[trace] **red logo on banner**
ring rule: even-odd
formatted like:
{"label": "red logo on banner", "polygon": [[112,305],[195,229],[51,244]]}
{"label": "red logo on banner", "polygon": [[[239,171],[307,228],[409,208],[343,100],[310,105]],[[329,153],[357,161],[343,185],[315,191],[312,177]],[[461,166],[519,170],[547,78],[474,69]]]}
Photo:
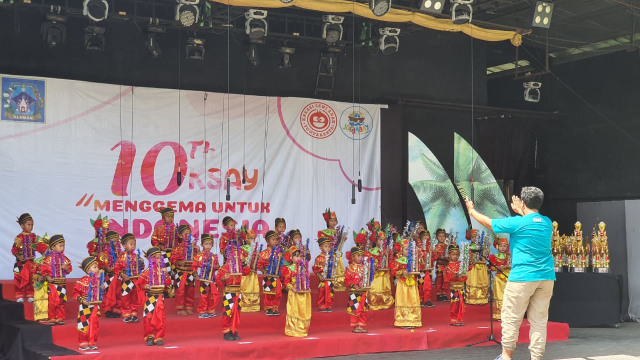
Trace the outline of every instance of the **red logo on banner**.
{"label": "red logo on banner", "polygon": [[302,111],[300,117],[300,124],[304,131],[309,135],[315,138],[322,139],[331,136],[337,128],[337,116],[334,110],[329,105],[319,102],[314,102],[305,106]]}

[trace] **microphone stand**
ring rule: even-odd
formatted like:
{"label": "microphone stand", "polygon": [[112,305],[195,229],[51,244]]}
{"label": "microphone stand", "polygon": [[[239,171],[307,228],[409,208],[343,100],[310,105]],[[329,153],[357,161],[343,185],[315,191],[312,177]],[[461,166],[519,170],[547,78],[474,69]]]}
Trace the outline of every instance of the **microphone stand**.
{"label": "microphone stand", "polygon": [[[492,278],[494,277],[491,271],[489,271],[489,282],[488,295],[489,303],[490,325],[490,333],[487,339],[477,342],[465,345],[469,347],[489,342],[493,342],[501,346],[501,343],[495,337],[493,333],[494,330],[493,325],[493,290],[492,292],[493,283]],[[498,272],[506,277],[508,276],[494,264],[483,254],[482,250],[472,251],[473,252],[480,253],[481,257],[488,262],[489,266],[489,270],[491,270],[491,267],[495,268],[497,272]]]}

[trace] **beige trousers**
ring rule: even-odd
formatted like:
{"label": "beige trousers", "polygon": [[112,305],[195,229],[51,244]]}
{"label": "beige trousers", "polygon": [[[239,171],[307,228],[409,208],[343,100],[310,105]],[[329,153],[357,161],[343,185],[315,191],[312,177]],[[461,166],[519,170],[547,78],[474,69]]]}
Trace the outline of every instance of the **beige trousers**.
{"label": "beige trousers", "polygon": [[502,318],[502,345],[504,349],[513,351],[516,347],[519,331],[525,312],[527,313],[527,318],[530,324],[530,330],[529,335],[530,343],[529,348],[532,360],[542,359],[545,351],[547,332],[548,310],[553,291],[554,281],[550,280],[543,281],[523,282],[508,281],[504,293],[501,316]]}

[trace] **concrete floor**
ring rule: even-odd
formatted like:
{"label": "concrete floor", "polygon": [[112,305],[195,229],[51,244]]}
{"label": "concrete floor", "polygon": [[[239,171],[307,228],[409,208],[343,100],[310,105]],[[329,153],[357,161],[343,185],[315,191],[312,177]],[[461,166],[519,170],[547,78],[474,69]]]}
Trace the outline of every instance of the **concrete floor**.
{"label": "concrete floor", "polygon": [[[548,342],[546,349],[545,359],[554,360],[623,360],[640,359],[640,323],[621,323],[619,328],[571,328],[570,333],[570,340],[561,342]],[[500,353],[501,349],[497,346],[483,346],[471,348],[462,348],[394,353],[385,353],[361,355],[355,355],[327,358],[323,359],[348,360],[427,360],[431,359],[446,360],[492,360]],[[529,360],[529,354],[526,344],[519,344],[514,355],[514,360]]]}

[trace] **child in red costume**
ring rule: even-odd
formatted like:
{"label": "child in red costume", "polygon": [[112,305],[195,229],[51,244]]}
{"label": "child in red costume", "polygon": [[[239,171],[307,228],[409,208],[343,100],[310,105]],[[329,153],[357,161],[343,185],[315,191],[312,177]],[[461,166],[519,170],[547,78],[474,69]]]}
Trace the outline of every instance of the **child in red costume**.
{"label": "child in red costume", "polygon": [[418,280],[418,288],[421,301],[421,306],[426,307],[434,307],[434,305],[431,301],[432,289],[433,282],[432,281],[432,269],[433,269],[431,260],[432,254],[430,232],[425,230],[419,234],[419,238],[416,241],[416,246],[418,249],[418,253],[420,257],[419,264],[420,274]]}
{"label": "child in red costume", "polygon": [[[136,249],[136,240],[133,234],[127,233],[122,236],[121,242],[125,250],[119,256],[113,271],[122,279],[120,289],[122,297],[120,303],[124,323],[139,322],[137,315],[138,300],[138,290],[136,292],[135,281],[144,269],[144,262],[135,251]],[[113,295],[107,294],[111,297]]]}
{"label": "child in red costume", "polygon": [[[463,320],[465,311],[464,294],[465,282],[467,278],[466,271],[461,271],[462,263],[458,261],[460,254],[460,247],[456,244],[452,244],[448,246],[449,260],[448,265],[442,268],[444,281],[451,290],[450,299],[450,314],[451,326],[464,326]],[[470,270],[472,267],[466,270]]]}
{"label": "child in red costume", "polygon": [[215,280],[215,273],[219,267],[218,255],[210,252],[214,244],[213,237],[209,234],[201,234],[201,243],[203,250],[196,256],[192,265],[192,272],[199,279],[200,285],[200,292],[201,294],[197,309],[200,318],[207,318],[216,317],[215,309],[219,301],[220,295]]}
{"label": "child in red costume", "polygon": [[225,247],[227,258],[223,266],[218,271],[216,278],[217,285],[224,288],[224,292],[223,303],[225,312],[222,321],[223,339],[227,341],[235,341],[240,340],[237,330],[240,323],[241,297],[240,287],[243,275],[248,275],[251,271],[249,267],[244,265],[242,261],[241,249],[235,240],[227,242]]}
{"label": "child in red costume", "polygon": [[445,284],[443,275],[442,270],[448,264],[449,260],[447,257],[447,246],[445,242],[446,238],[446,231],[441,228],[436,230],[436,236],[437,242],[434,247],[432,258],[432,260],[435,264],[436,272],[436,293],[438,301],[447,301],[448,299],[447,294],[448,288],[446,288],[447,284]]}
{"label": "child in red costume", "polygon": [[171,261],[176,269],[176,274],[175,303],[178,315],[193,315],[195,284],[195,275],[192,269],[192,263],[196,255],[199,251],[199,247],[196,240],[192,238],[190,226],[182,224],[178,228],[178,233],[181,240],[172,250]]}
{"label": "child in red costume", "polygon": [[368,264],[362,264],[363,257],[366,253],[362,247],[353,247],[350,252],[346,254],[347,258],[350,263],[345,272],[345,285],[349,293],[349,300],[347,306],[347,311],[350,316],[350,324],[354,333],[368,333],[365,328],[367,321],[367,315],[366,313],[369,309],[367,290],[362,288],[363,283],[367,287],[369,287],[369,279],[364,279],[366,266],[368,268]]}
{"label": "child in red costume", "polygon": [[34,302],[33,276],[38,266],[34,264],[37,240],[37,236],[32,233],[34,223],[30,214],[24,213],[19,217],[17,221],[22,229],[22,231],[15,239],[11,251],[15,257],[14,274],[14,279],[15,297],[17,302],[24,302],[25,296],[29,302]]}
{"label": "child in red costume", "polygon": [[98,263],[95,257],[91,256],[84,259],[81,264],[82,269],[87,274],[76,282],[73,293],[73,298],[79,302],[79,307],[77,319],[77,327],[79,339],[79,350],[83,351],[92,350],[97,350],[98,348],[96,344],[98,336],[100,307],[97,303],[102,301],[103,282],[100,280],[100,276],[103,272],[99,270]]}
{"label": "child in red costume", "polygon": [[151,237],[151,245],[160,249],[162,253],[164,263],[170,276],[171,286],[169,286],[165,297],[173,298],[175,295],[175,266],[171,263],[172,249],[179,243],[180,239],[178,235],[178,225],[174,223],[175,214],[172,208],[167,207],[161,209],[160,212],[162,219],[162,223],[154,228],[154,231]]}
{"label": "child in red costume", "polygon": [[164,301],[164,294],[166,287],[170,286],[171,282],[163,257],[161,250],[156,247],[152,247],[147,250],[146,255],[149,262],[149,267],[141,273],[139,278],[136,281],[137,297],[140,301],[138,306],[142,305],[144,317],[143,321],[144,329],[144,339],[147,346],[151,346],[156,345],[160,346],[164,345],[163,339],[166,328],[166,317]]}
{"label": "child in red costume", "polygon": [[220,238],[219,244],[220,250],[220,254],[225,254],[226,246],[227,242],[236,239],[238,235],[236,230],[236,226],[237,222],[229,216],[225,216],[223,219],[223,226],[226,231]]}
{"label": "child in red costume", "polygon": [[312,270],[317,276],[319,280],[317,305],[320,312],[332,312],[333,299],[334,295],[333,279],[325,279],[325,275],[324,271],[330,260],[329,257],[329,253],[331,246],[331,239],[324,237],[320,237],[317,239],[321,254],[316,257]]}
{"label": "child in red costume", "polygon": [[267,248],[260,253],[260,258],[258,262],[258,267],[264,275],[263,280],[263,302],[266,316],[276,316],[280,315],[279,308],[282,296],[282,286],[280,276],[280,270],[283,264],[283,250],[279,242],[279,236],[275,231],[269,230],[265,237],[267,244]]}
{"label": "child in red costume", "polygon": [[106,295],[101,306],[101,310],[104,310],[107,318],[119,318],[121,313],[120,305],[121,299],[121,283],[118,274],[115,273],[114,268],[118,258],[123,252],[120,242],[120,239],[117,232],[111,230],[106,233],[105,242],[102,249],[97,258],[99,269],[105,271],[105,278],[106,288],[105,293]]}
{"label": "child in red costume", "polygon": [[52,325],[63,325],[66,316],[65,311],[65,304],[67,300],[66,285],[66,275],[72,271],[71,261],[64,255],[65,241],[63,235],[57,234],[50,237],[49,245],[51,253],[43,259],[38,272],[44,277],[49,284],[49,296],[48,300],[49,312],[49,323]]}

